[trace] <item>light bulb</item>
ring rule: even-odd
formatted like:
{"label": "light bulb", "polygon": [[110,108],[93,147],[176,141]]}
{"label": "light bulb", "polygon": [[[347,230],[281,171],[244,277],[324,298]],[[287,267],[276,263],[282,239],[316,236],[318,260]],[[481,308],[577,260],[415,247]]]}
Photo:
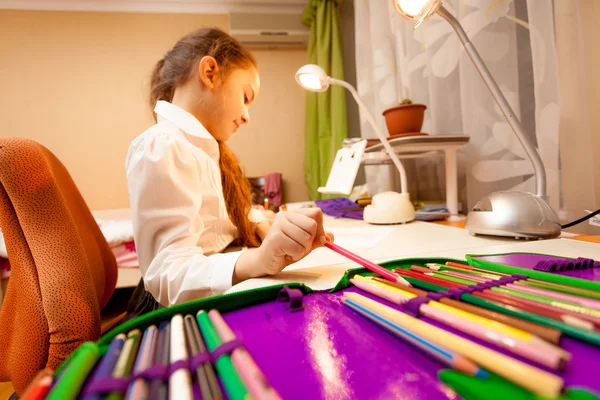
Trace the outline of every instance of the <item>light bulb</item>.
{"label": "light bulb", "polygon": [[430,0],[395,0],[402,11],[408,15],[412,16],[416,16],[420,14],[429,1]]}
{"label": "light bulb", "polygon": [[321,82],[317,76],[309,74],[301,74],[298,78],[302,87],[309,90],[321,90],[322,88]]}

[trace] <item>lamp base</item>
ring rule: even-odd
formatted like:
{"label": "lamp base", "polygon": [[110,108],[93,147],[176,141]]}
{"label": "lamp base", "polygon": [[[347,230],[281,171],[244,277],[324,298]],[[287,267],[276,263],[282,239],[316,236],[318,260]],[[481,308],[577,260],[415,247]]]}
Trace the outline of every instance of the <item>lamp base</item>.
{"label": "lamp base", "polygon": [[389,191],[376,194],[373,196],[371,204],[365,207],[363,217],[364,221],[371,224],[394,224],[410,222],[415,219],[416,213],[413,205],[410,201],[410,197],[408,193],[400,193]]}
{"label": "lamp base", "polygon": [[545,239],[557,237],[561,232],[561,227],[558,216],[545,200],[531,193],[512,191],[499,191],[485,197],[476,204],[472,211],[467,214],[466,228],[471,235],[485,235],[511,237],[519,239]]}

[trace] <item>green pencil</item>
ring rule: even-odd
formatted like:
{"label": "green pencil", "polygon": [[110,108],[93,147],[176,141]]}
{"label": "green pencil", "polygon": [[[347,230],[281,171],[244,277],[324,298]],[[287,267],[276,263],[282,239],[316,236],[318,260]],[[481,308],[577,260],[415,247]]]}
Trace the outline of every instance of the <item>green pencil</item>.
{"label": "green pencil", "polygon": [[[225,354],[216,360],[215,366],[224,386],[226,392],[231,400],[245,399],[248,395],[248,393],[233,365],[229,354]],[[198,324],[203,336],[209,351],[214,351],[216,347],[222,343],[222,342],[213,325],[206,311],[200,310],[196,316]]]}
{"label": "green pencil", "polygon": [[508,294],[519,297],[544,303],[558,308],[578,312],[582,314],[592,316],[597,318],[600,317],[600,311],[596,310],[574,303],[562,300],[559,300],[543,296],[517,291],[503,287],[492,287],[491,290],[496,292]]}
{"label": "green pencil", "polygon": [[88,376],[101,356],[99,347],[94,342],[85,342],[75,351],[68,365],[66,366],[62,375],[56,384],[51,390],[46,398],[48,400],[66,400],[75,399]]}
{"label": "green pencil", "polygon": [[[138,329],[133,329],[128,335],[113,371],[112,376],[115,377],[128,377],[131,373],[136,356],[141,337],[141,331]],[[119,392],[110,392],[105,398],[105,400],[116,400],[123,399],[125,393]]]}

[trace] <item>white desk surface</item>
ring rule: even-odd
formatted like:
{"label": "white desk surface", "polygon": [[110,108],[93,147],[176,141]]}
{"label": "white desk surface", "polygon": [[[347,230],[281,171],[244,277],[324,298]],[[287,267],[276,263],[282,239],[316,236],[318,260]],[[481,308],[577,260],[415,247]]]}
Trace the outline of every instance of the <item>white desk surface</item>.
{"label": "white desk surface", "polygon": [[[596,259],[600,258],[600,244],[571,240],[565,238],[539,241],[525,241],[508,238],[476,237],[472,236],[464,229],[423,222],[415,221],[408,224],[391,226],[393,230],[386,238],[371,248],[348,248],[348,250],[377,263],[399,258],[420,257],[445,257],[463,259],[466,254],[487,254],[511,252],[535,252],[570,257],[587,257]],[[355,263],[326,248],[321,248],[314,251],[302,260],[286,268],[281,274],[271,277],[254,279],[243,282],[230,289],[229,292],[288,282],[302,282],[316,290],[328,289],[334,286],[347,269],[357,267]],[[331,217],[324,215],[325,228],[341,228],[358,229],[367,227],[371,230],[390,230],[390,226],[370,225],[360,220]],[[119,268],[117,288],[131,287],[137,285],[141,276],[139,268]],[[130,218],[130,210],[109,210],[93,212],[95,218],[114,219]],[[309,202],[295,204],[298,207]],[[294,205],[290,204],[287,209],[293,209]]]}
{"label": "white desk surface", "polygon": [[[540,241],[525,241],[508,238],[478,237],[472,236],[464,229],[423,222],[416,221],[403,225],[396,225],[394,230],[388,237],[372,248],[347,249],[365,258],[378,263],[399,258],[426,257],[444,257],[462,259],[468,254],[489,254],[511,252],[535,252],[570,257],[586,257],[598,259],[600,255],[600,244],[577,241],[563,238]],[[301,282],[315,290],[323,290],[333,288],[347,269],[359,266],[325,247],[314,251],[302,260],[286,268],[281,274],[271,277],[248,280],[233,287],[227,292],[232,292],[287,282]],[[325,227],[341,227],[348,228],[375,227],[359,220],[337,219],[325,216]]]}

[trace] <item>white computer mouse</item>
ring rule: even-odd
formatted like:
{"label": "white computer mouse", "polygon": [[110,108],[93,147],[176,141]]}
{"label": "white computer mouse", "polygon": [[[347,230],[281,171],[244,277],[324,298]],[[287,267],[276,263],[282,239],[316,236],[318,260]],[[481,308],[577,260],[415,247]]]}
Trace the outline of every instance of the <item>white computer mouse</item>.
{"label": "white computer mouse", "polygon": [[372,199],[372,203],[365,207],[363,217],[364,221],[371,224],[392,224],[405,223],[415,219],[416,213],[413,205],[410,201],[409,193],[400,193],[388,191],[376,194]]}

